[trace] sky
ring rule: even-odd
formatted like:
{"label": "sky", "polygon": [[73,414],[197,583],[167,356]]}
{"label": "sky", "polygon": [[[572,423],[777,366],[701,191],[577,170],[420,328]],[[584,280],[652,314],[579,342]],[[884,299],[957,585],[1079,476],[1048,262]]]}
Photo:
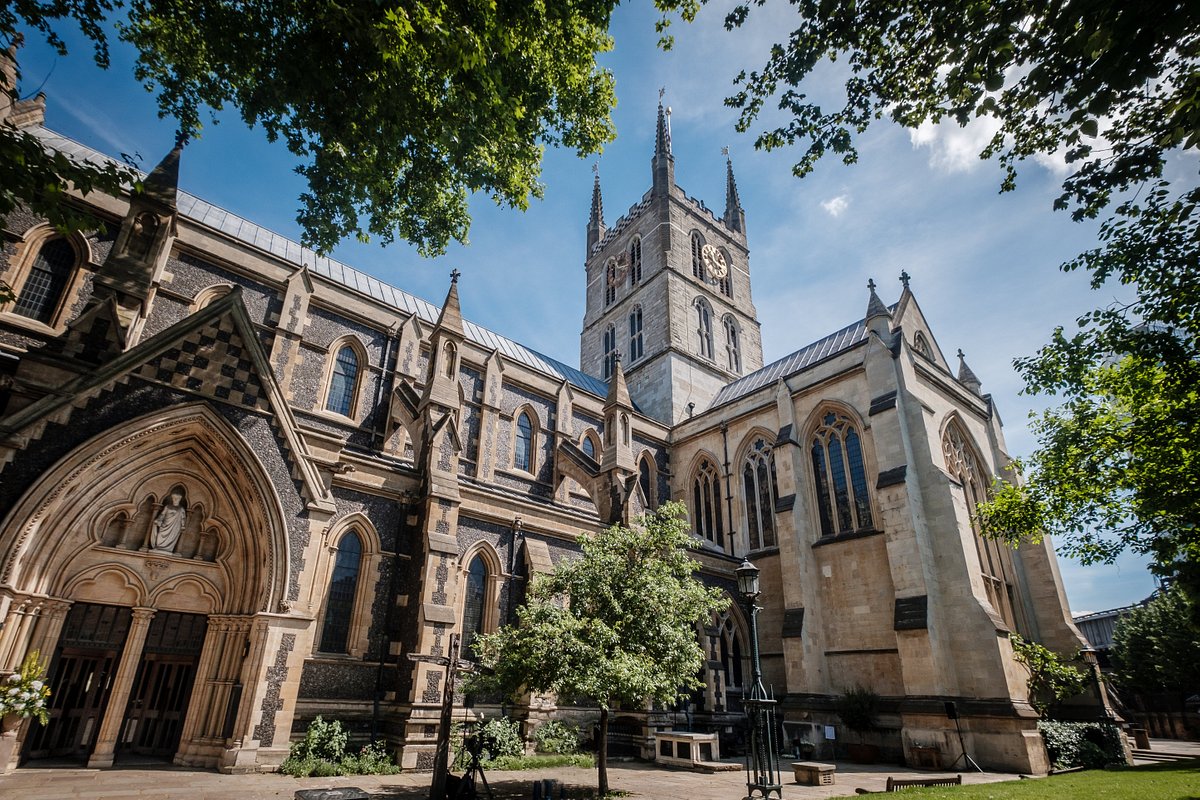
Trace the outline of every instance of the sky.
{"label": "sky", "polygon": [[[692,24],[674,23],[675,47],[666,53],[657,47],[651,3],[622,4],[613,18],[614,49],[599,59],[616,77],[618,103],[614,116],[618,137],[598,159],[581,160],[573,151],[549,150],[542,165],[545,196],[524,213],[496,206],[488,197],[472,197],[469,243],[427,260],[406,244],[343,242],[331,256],[439,305],[453,268],[461,269],[460,294],[467,318],[567,363],[577,364],[584,303],[584,257],[593,163],[598,161],[607,223],[611,225],[648,190],[659,89],[670,109],[677,184],[720,214],[724,206],[725,164],[722,148],[728,146],[747,219],[753,294],[761,325],[766,364],[862,317],[867,304],[867,279],[874,278],[885,303],[899,298],[899,273],[905,269],[934,337],[948,358],[960,347],[1001,414],[1011,455],[1027,455],[1036,444],[1028,428],[1028,414],[1048,407],[1050,398],[1024,396],[1012,359],[1033,354],[1057,326],[1121,296],[1117,289],[1089,290],[1086,275],[1061,273],[1056,266],[1095,244],[1096,227],[1051,211],[1064,172],[1052,157],[1025,164],[1015,192],[1000,194],[1001,168],[977,155],[994,131],[985,125],[941,125],[911,131],[879,121],[858,140],[859,163],[848,167],[829,157],[802,181],[791,174],[797,150],[754,151],[754,135],[775,117],[743,135],[735,132],[736,113],[722,104],[739,70],[760,67],[770,45],[792,27],[787,3],[754,8],[744,29],[727,33],[722,25],[726,0],[713,0]],[[21,55],[23,96],[47,93],[47,126],[110,155],[133,154],[149,170],[173,145],[174,125],[157,117],[154,98],[132,79],[133,51],[113,40],[110,70],[98,70],[79,36],[66,36],[71,54],[59,59],[31,35]],[[304,184],[289,153],[226,111],[184,150],[180,188],[293,239],[301,238],[295,218]],[[1155,588],[1142,558],[1126,555],[1110,566],[1084,566],[1059,558],[1073,614],[1137,603]],[[839,70],[825,64],[804,89],[821,102],[837,102]]]}

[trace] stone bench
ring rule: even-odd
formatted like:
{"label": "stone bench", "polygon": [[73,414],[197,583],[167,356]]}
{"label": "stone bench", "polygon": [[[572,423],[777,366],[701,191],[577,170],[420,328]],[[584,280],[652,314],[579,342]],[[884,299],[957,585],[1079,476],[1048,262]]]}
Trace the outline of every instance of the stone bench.
{"label": "stone bench", "polygon": [[835,781],[836,766],[832,764],[816,762],[792,762],[791,766],[794,773],[794,779],[797,784],[815,786],[833,785]]}
{"label": "stone bench", "polygon": [[717,734],[709,734],[673,731],[655,733],[655,760],[665,765],[698,769],[704,764],[711,764],[720,760],[718,739]]}

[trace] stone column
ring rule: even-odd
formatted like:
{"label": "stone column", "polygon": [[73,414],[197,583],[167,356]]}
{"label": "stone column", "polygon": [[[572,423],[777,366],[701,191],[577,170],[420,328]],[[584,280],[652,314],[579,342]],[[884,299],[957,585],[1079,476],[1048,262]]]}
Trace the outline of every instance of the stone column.
{"label": "stone column", "polygon": [[94,748],[87,765],[90,769],[112,767],[115,754],[115,749],[136,673],[142,659],[143,650],[150,623],[156,613],[156,609],[139,607],[132,610],[132,622],[122,653]]}

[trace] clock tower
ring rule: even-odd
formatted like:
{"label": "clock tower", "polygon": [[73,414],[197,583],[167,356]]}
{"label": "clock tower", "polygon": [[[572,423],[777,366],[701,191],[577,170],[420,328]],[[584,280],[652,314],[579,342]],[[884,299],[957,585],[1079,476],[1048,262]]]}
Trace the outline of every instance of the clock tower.
{"label": "clock tower", "polygon": [[744,210],[741,206],[731,164],[727,158],[726,205],[721,218],[675,184],[669,114],[659,103],[651,189],[610,227],[605,224],[599,174],[595,178],[587,232],[586,279],[586,307],[581,338],[581,369],[590,374],[609,379],[619,352],[631,397],[642,412],[669,425],[706,409],[721,387],[762,366],[761,336],[752,297]]}

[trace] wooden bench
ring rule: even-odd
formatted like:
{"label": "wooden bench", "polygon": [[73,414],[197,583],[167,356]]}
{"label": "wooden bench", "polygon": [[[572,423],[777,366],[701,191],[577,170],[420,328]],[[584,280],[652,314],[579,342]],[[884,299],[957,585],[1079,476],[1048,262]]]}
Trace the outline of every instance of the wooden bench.
{"label": "wooden bench", "polygon": [[817,762],[792,762],[791,765],[793,769],[795,782],[802,785],[817,786],[833,785],[835,781],[836,765]]}

